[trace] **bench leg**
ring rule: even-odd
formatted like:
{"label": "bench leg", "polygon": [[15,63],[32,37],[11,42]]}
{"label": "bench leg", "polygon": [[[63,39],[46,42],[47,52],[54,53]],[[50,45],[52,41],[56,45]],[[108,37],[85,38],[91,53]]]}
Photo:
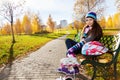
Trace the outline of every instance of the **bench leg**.
{"label": "bench leg", "polygon": [[92,79],[90,80],[94,80],[96,76],[96,70],[97,70],[95,66],[93,66],[94,71],[93,69],[94,72],[93,73]]}
{"label": "bench leg", "polygon": [[114,74],[115,80],[117,80],[117,70],[116,69],[117,63],[115,61],[114,66]]}

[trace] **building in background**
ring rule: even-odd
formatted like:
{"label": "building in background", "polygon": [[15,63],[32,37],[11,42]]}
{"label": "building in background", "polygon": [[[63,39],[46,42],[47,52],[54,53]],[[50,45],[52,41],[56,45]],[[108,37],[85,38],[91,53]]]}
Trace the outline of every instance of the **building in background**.
{"label": "building in background", "polygon": [[61,28],[67,26],[68,22],[67,24],[67,20],[61,20],[60,23]]}

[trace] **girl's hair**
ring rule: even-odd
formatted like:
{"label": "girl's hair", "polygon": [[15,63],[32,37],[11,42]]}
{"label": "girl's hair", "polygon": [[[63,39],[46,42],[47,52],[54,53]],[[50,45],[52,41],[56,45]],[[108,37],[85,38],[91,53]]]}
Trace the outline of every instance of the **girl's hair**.
{"label": "girl's hair", "polygon": [[[102,29],[99,24],[98,24],[96,20],[94,20],[94,22],[92,26],[92,30],[90,30],[88,34],[91,33],[91,34],[95,34],[95,36],[97,39],[95,40],[98,40],[103,36]],[[83,35],[85,28],[89,27],[87,26],[85,26],[81,32]],[[82,36],[81,37],[82,39]]]}
{"label": "girl's hair", "polygon": [[94,20],[94,22],[92,26],[92,30],[89,32],[96,35],[94,36],[97,37],[99,39],[103,36],[102,29],[99,24],[98,24],[96,20]]}

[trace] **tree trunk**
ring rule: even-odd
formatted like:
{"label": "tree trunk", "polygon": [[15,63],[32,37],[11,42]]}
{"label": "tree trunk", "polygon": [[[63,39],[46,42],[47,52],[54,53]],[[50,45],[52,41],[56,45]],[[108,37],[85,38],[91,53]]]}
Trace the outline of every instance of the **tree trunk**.
{"label": "tree trunk", "polygon": [[88,8],[88,13],[90,10],[89,0],[87,0]]}
{"label": "tree trunk", "polygon": [[12,43],[15,43],[15,40],[13,27],[13,17],[11,15],[11,26],[12,38]]}

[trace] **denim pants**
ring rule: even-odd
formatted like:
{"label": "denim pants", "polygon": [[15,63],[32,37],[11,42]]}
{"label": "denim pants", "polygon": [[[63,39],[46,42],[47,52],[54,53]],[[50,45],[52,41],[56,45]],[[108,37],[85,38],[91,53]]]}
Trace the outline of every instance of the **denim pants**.
{"label": "denim pants", "polygon": [[77,43],[78,45],[78,42],[73,41],[75,40],[70,39],[66,39],[65,43],[68,51],[69,51],[70,48],[73,48],[74,50],[75,55],[76,54],[81,53],[81,49],[82,47],[81,45],[78,49],[78,47],[74,49],[74,46],[75,48]]}

